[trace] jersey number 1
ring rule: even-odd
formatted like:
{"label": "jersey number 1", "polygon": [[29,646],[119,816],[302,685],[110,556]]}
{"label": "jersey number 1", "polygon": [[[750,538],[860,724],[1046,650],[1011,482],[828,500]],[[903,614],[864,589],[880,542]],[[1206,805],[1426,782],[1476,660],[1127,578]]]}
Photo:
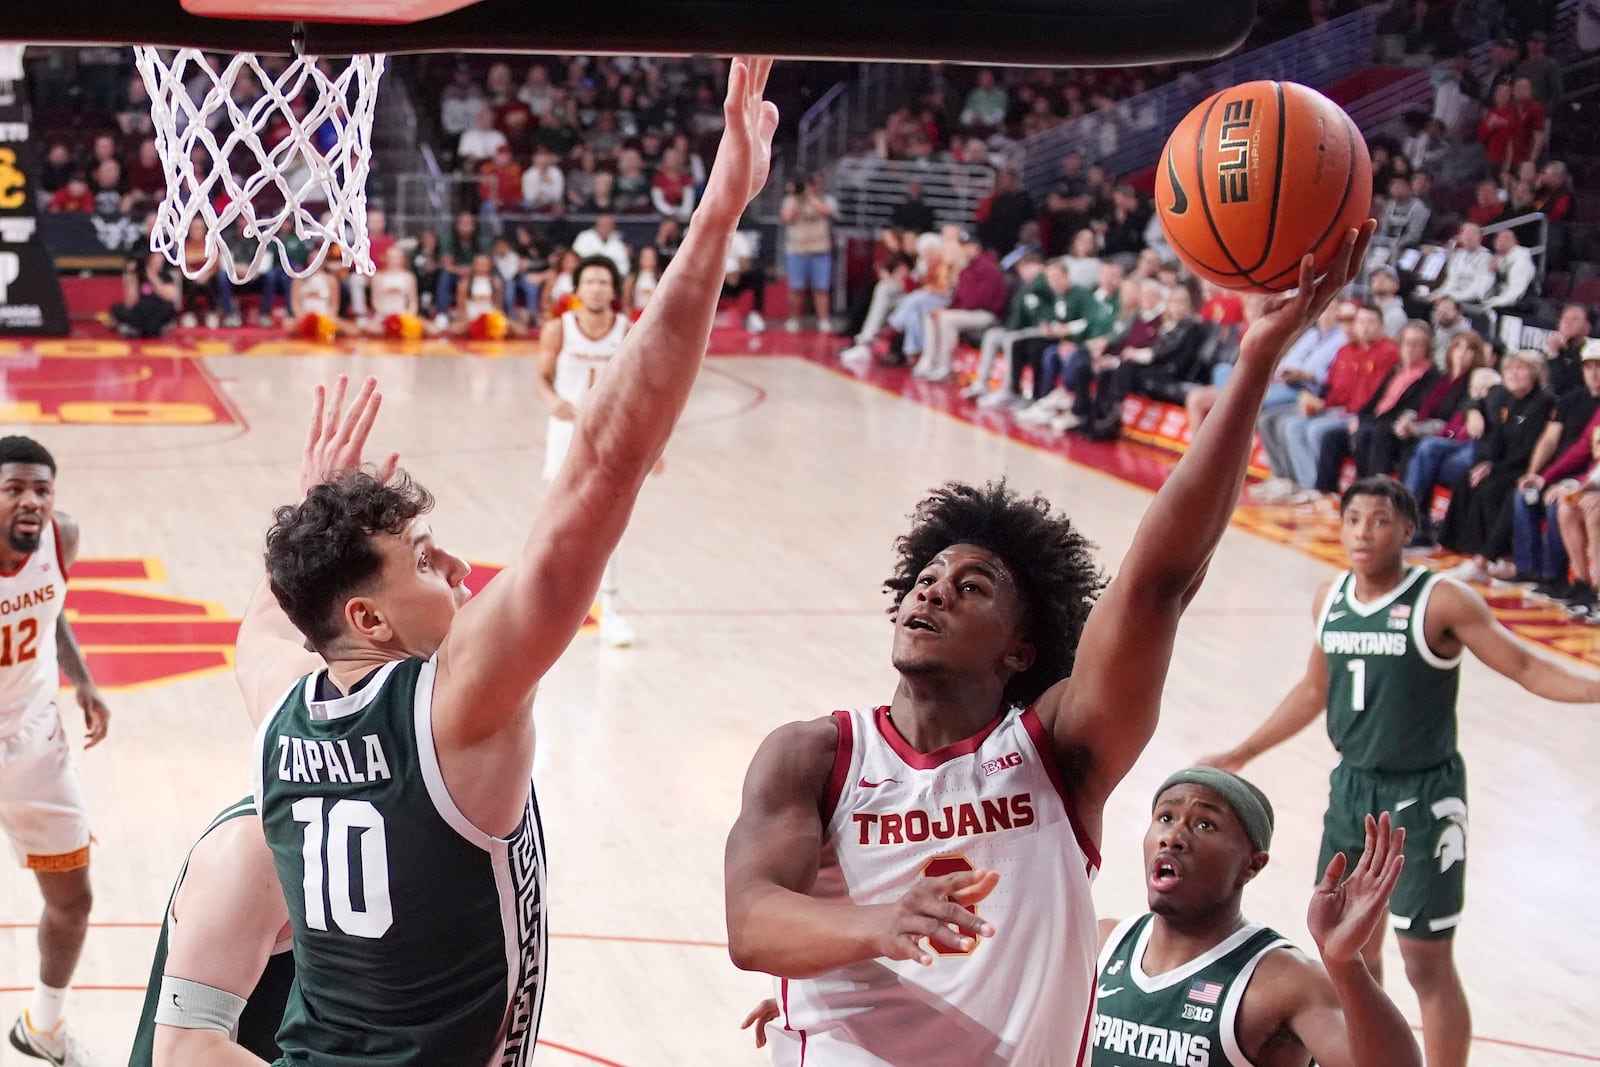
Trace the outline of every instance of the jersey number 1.
{"label": "jersey number 1", "polygon": [[[309,797],[295,801],[291,808],[295,821],[305,824],[303,848],[303,881],[306,923],[313,930],[328,931],[329,909],[336,929],[348,935],[375,939],[381,937],[392,924],[385,826],[381,813],[368,801],[345,798],[331,803],[324,821],[323,798]],[[358,911],[352,898],[351,835],[359,837],[359,870],[363,907]]]}
{"label": "jersey number 1", "polygon": [[1363,712],[1365,708],[1365,663],[1363,659],[1352,659],[1347,662],[1346,666],[1351,675],[1351,700],[1352,710],[1356,712]]}

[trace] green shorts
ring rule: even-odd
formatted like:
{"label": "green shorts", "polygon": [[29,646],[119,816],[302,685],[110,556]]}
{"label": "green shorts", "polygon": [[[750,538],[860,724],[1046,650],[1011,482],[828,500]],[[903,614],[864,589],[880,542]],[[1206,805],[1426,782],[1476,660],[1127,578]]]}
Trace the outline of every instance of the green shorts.
{"label": "green shorts", "polygon": [[1405,865],[1390,902],[1392,923],[1399,936],[1427,940],[1451,938],[1463,912],[1467,845],[1466,775],[1459,753],[1433,767],[1413,772],[1389,773],[1355,770],[1341,764],[1332,771],[1318,870],[1319,880],[1336,853],[1345,852],[1352,870],[1361,857],[1365,844],[1364,817],[1390,811],[1393,824],[1406,830]]}

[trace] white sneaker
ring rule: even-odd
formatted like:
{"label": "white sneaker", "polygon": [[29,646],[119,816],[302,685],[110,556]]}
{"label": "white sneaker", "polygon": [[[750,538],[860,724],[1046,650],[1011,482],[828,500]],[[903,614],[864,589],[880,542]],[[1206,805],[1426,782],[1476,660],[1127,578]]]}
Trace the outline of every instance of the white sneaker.
{"label": "white sneaker", "polygon": [[237,328],[243,325],[243,321],[241,317],[238,313],[230,313],[223,318],[222,325],[226,328]]}
{"label": "white sneaker", "polygon": [[22,1054],[62,1067],[100,1067],[100,1061],[93,1057],[66,1025],[65,1019],[61,1020],[52,1031],[36,1031],[28,1021],[28,1014],[25,1009],[18,1017],[9,1035],[10,1044]]}
{"label": "white sneaker", "polygon": [[960,395],[963,399],[972,400],[977,400],[983,397],[989,391],[983,382],[974,382],[962,391]]}
{"label": "white sneaker", "polygon": [[1019,406],[1025,402],[1019,395],[1007,389],[1001,389],[987,394],[978,399],[977,407],[988,409]]}
{"label": "white sneaker", "polygon": [[1485,568],[1479,564],[1477,560],[1470,558],[1444,571],[1445,576],[1467,583],[1486,585],[1490,583],[1491,577]]}
{"label": "white sneaker", "polygon": [[624,616],[614,610],[602,612],[599,628],[601,639],[612,647],[623,648],[632,646],[635,641],[635,632]]}
{"label": "white sneaker", "polygon": [[865,344],[856,344],[842,350],[839,355],[841,362],[853,365],[866,365],[871,363],[871,349]]}
{"label": "white sneaker", "polygon": [[208,312],[205,316],[204,321],[207,329],[217,329],[221,324],[221,318],[219,314],[215,312]]}
{"label": "white sneaker", "polygon": [[1248,487],[1246,491],[1246,498],[1259,503],[1277,503],[1286,500],[1297,488],[1292,480],[1275,476],[1255,485]]}
{"label": "white sneaker", "polygon": [[1036,402],[1041,404],[1053,412],[1059,413],[1070,410],[1074,401],[1073,394],[1061,388],[1057,388]]}
{"label": "white sneaker", "polygon": [[1067,433],[1082,425],[1082,419],[1075,414],[1069,412],[1051,417],[1049,424],[1052,430],[1058,433]]}
{"label": "white sneaker", "polygon": [[1055,409],[1044,401],[1040,400],[1035,402],[1024,409],[1015,413],[1014,417],[1018,423],[1026,425],[1036,425],[1041,426],[1049,424],[1059,414]]}
{"label": "white sneaker", "polygon": [[746,331],[754,333],[764,332],[766,328],[766,324],[764,319],[758,312],[752,311],[746,315],[744,322]]}
{"label": "white sneaker", "polygon": [[785,328],[786,332],[793,333],[799,332],[801,328],[801,321],[796,318],[788,318],[785,323]]}
{"label": "white sneaker", "polygon": [[195,328],[198,324],[198,320],[196,316],[193,312],[184,312],[179,319],[179,326],[183,328]]}

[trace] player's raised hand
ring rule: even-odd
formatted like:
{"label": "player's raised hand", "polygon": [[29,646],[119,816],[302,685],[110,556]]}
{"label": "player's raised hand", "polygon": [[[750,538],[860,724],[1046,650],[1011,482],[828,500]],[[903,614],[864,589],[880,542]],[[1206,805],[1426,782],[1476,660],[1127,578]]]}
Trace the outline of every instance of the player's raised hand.
{"label": "player's raised hand", "polygon": [[1348,880],[1342,880],[1348,863],[1345,853],[1336,854],[1312,897],[1307,916],[1308,928],[1325,962],[1330,966],[1353,961],[1385,918],[1389,901],[1404,864],[1405,829],[1391,829],[1391,816],[1386,811],[1376,821],[1369,813],[1365,821],[1365,842],[1362,857]]}
{"label": "player's raised hand", "polygon": [[[361,467],[362,454],[382,401],[375,377],[367,377],[346,411],[343,406],[349,378],[342,374],[337,377],[330,396],[323,385],[315,387],[309,432],[302,458],[300,485],[302,496],[337,472]],[[398,465],[399,453],[390,453],[378,466],[376,474],[380,481],[387,481]]]}
{"label": "player's raised hand", "polygon": [[776,106],[763,98],[772,63],[771,58],[737,57],[731,63],[724,107],[725,126],[701,202],[694,215],[730,226],[735,225],[749,203],[765,185],[771,165],[771,143],[780,118]]}
{"label": "player's raised hand", "polygon": [[779,1016],[779,1009],[776,999],[768,998],[759,1003],[746,1017],[739,1027],[742,1030],[754,1027],[755,1048],[760,1049],[766,1045],[765,1025]]}
{"label": "player's raised hand", "polygon": [[1245,332],[1240,345],[1240,358],[1269,359],[1275,364],[1286,352],[1295,339],[1315,322],[1322,312],[1357,275],[1365,261],[1368,246],[1376,227],[1375,221],[1370,219],[1359,228],[1348,231],[1338,252],[1321,278],[1313,277],[1311,255],[1306,255],[1301,261],[1298,287],[1293,293],[1274,296],[1268,300],[1261,313]]}
{"label": "player's raised hand", "polygon": [[[995,928],[970,909],[990,894],[998,883],[1000,875],[993,870],[976,869],[933,878],[922,878],[894,905],[882,906],[883,918],[878,937],[879,956],[899,960],[912,960],[929,967],[935,960],[930,947],[953,953],[967,953],[976,946],[978,937],[994,937]],[[924,948],[924,939],[931,946]]]}

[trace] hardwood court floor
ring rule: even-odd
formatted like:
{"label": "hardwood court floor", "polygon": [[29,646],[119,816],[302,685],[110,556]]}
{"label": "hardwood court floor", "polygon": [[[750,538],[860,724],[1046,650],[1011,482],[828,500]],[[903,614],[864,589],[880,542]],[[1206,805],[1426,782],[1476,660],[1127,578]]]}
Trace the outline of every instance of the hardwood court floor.
{"label": "hardwood court floor", "polygon": [[[550,839],[553,944],[540,1064],[754,1065],[765,1061],[735,1027],[769,985],[733,969],[722,946],[721,848],[748,760],[762,736],[784,721],[889,698],[893,683],[881,583],[908,511],[940,480],[1000,477],[1046,493],[1080,522],[1114,570],[1150,497],[1148,490],[798,358],[715,358],[706,366],[660,478],[650,483],[624,545],[624,596],[641,641],[630,651],[601,648],[593,632],[580,635],[540,692],[537,776]],[[307,354],[299,358],[206,358],[230,419],[171,426],[54,425],[34,428],[60,458],[59,504],[82,521],[85,557],[159,561],[125,579],[77,583],[149,595],[149,604],[203,602],[212,628],[237,617],[259,575],[259,541],[270,507],[291,494],[310,387],[338,372],[378,374],[387,397],[376,446],[392,448],[441,501],[433,524],[443,544],[475,561],[510,560],[540,499],[544,417],[532,395],[532,359]],[[1463,747],[1473,776],[1469,910],[1457,944],[1481,1036],[1474,1062],[1525,1067],[1600,1061],[1589,1037],[1600,941],[1588,919],[1600,871],[1595,829],[1600,817],[1600,719],[1595,708],[1544,703],[1469,660],[1462,690]],[[161,910],[187,843],[218,808],[248,791],[248,731],[221,651],[109,695],[116,716],[108,743],[78,758],[97,824],[95,917],[72,1014],[108,1062],[126,1054]],[[1170,771],[1232,742],[1268,713],[1302,668],[1310,634],[1310,597],[1332,568],[1313,554],[1237,528],[1229,532],[1179,636],[1162,724],[1148,752],[1110,803],[1096,905],[1108,917],[1143,909],[1140,843],[1152,788]],[[1246,894],[1247,911],[1309,947],[1303,924],[1332,749],[1316,728],[1249,769],[1278,806],[1274,861]],[[9,1025],[33,978],[37,896],[24,873],[0,869],[0,1017]],[[171,622],[125,598],[93,609],[120,612],[132,638],[104,629],[96,655],[120,640],[124,665],[217,641]],[[83,367],[65,358],[28,371],[71,386]],[[1391,987],[1408,1018],[1418,1018],[1391,942]],[[1166,461],[1135,448],[1115,461],[1160,476]],[[1,1047],[7,1067],[32,1063]],[[798,350],[777,337],[765,349]],[[85,396],[110,395],[84,380]]]}

